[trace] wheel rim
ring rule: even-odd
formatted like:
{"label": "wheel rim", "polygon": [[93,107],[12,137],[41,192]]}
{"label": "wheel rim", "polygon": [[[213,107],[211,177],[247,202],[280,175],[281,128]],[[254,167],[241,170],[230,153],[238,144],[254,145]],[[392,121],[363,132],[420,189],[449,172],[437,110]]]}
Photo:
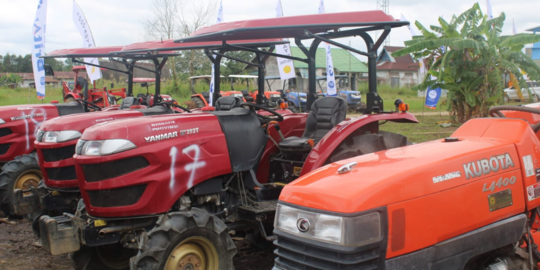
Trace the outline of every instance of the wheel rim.
{"label": "wheel rim", "polygon": [[14,186],[14,189],[18,189],[25,190],[29,189],[33,187],[37,187],[42,177],[41,171],[35,170],[29,170],[24,172],[17,178],[17,179]]}
{"label": "wheel rim", "polygon": [[219,260],[216,248],[214,246],[210,241],[202,237],[190,237],[176,246],[170,254],[165,266],[165,270],[217,270],[219,265]]}

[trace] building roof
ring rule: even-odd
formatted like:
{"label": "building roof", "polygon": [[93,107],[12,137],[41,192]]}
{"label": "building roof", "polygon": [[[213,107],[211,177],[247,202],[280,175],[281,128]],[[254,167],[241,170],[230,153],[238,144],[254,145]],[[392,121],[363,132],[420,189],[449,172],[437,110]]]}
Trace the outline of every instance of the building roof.
{"label": "building roof", "polygon": [[529,28],[531,29],[527,29],[524,31],[536,32],[540,32],[540,26],[536,26],[538,27]]}
{"label": "building roof", "polygon": [[[334,66],[339,72],[368,72],[367,66],[359,60],[348,51],[343,49],[337,48],[331,48],[332,55],[332,59]],[[326,52],[324,48],[318,48],[316,54],[316,68],[322,68],[326,69]],[[305,58],[305,54],[297,47],[291,45],[291,50],[292,56],[300,58]],[[295,68],[308,68],[308,64],[303,62],[298,61],[294,61]]]}
{"label": "building roof", "polygon": [[382,51],[379,57],[379,63],[377,66],[377,70],[387,70],[392,71],[390,70],[409,71],[418,71],[419,67],[419,64],[413,61],[412,56],[408,55],[409,54],[399,57],[392,57],[391,53],[403,48],[405,47],[391,46],[385,46]]}

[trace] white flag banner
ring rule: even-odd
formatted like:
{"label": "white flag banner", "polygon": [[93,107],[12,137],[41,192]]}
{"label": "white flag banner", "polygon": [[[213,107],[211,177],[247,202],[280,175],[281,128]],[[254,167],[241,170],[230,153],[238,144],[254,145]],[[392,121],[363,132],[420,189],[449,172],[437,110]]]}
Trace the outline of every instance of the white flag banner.
{"label": "white flag banner", "polygon": [[[290,59],[277,57],[277,60],[280,78],[281,80],[285,80],[295,78],[295,73],[294,62]],[[289,44],[285,44],[281,45],[276,45],[276,53],[282,55],[286,55],[291,56],[291,50]],[[276,8],[276,17],[283,17],[281,2],[282,1],[278,0]],[[286,40],[288,39],[283,39]]]}
{"label": "white flag banner", "polygon": [[[337,96],[337,90],[335,82],[335,77],[332,57],[330,44],[323,42],[326,51],[326,55],[327,71],[326,69],[327,77],[327,87],[326,92],[328,96]],[[325,14],[325,10],[324,1],[322,0],[320,2],[318,13],[319,11],[319,14]]]}
{"label": "white flag banner", "polygon": [[[285,80],[293,78],[295,78],[294,64],[293,60],[285,58],[277,57],[280,78],[281,80]],[[276,53],[282,55],[286,55],[291,56],[291,52],[289,44],[284,44],[282,45],[277,45],[276,48]]]}
{"label": "white flag banner", "polygon": [[[85,17],[79,6],[78,6],[74,0],[73,3],[73,20],[77,29],[83,38],[83,48],[90,48],[95,47],[94,39],[93,38],[92,33]],[[90,65],[86,65],[86,69],[88,76],[92,84],[96,80],[100,79],[102,76],[100,68]],[[94,65],[99,65],[99,62],[97,58],[84,58],[84,62],[93,64]]]}
{"label": "white flag banner", "polygon": [[45,99],[45,78],[44,59],[39,57],[43,55],[45,50],[45,36],[46,28],[47,6],[47,0],[39,0],[36,15],[33,26],[33,37],[32,60],[34,80],[37,96],[38,99]]}
{"label": "white flag banner", "polygon": [[492,6],[490,0],[486,0],[487,9],[487,13],[488,19],[493,19]]}
{"label": "white flag banner", "polygon": [[[215,90],[215,64],[212,64],[211,80],[210,81],[209,96],[208,105],[211,106],[213,106],[213,94]],[[218,14],[217,18],[216,23],[221,23],[224,21],[223,10],[223,6],[222,1],[220,1],[220,5],[218,10]],[[213,55],[213,56],[215,60],[215,55]]]}
{"label": "white flag banner", "polygon": [[335,77],[333,65],[333,61],[331,53],[331,49],[330,44],[329,44],[325,42],[324,44],[326,49],[326,53],[327,71],[327,89],[326,91],[328,96],[337,96],[337,91],[335,83]]}
{"label": "white flag banner", "polygon": [[324,14],[325,12],[324,0],[321,0],[320,3],[318,11],[319,14]]}
{"label": "white flag banner", "polygon": [[518,34],[517,33],[515,25],[515,22],[513,18],[513,23],[512,34],[514,35]]}

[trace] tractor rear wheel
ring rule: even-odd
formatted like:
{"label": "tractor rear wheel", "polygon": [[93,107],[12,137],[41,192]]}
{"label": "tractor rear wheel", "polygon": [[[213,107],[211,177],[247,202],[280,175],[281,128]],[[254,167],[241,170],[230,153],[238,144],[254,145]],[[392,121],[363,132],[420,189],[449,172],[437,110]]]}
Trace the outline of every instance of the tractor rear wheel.
{"label": "tractor rear wheel", "polygon": [[69,258],[75,270],[120,270],[129,269],[129,261],[137,252],[137,250],[124,248],[121,243],[115,243],[96,247],[82,246],[80,250],[69,254]]}
{"label": "tractor rear wheel", "polygon": [[171,270],[182,269],[197,269],[220,270],[233,269],[233,258],[236,253],[236,246],[229,236],[228,229],[224,222],[220,219],[201,209],[193,208],[191,211],[171,213],[161,216],[157,223],[156,227],[150,231],[147,235],[143,235],[140,245],[140,251],[135,257],[131,259],[131,269],[142,269],[146,270],[157,269]]}
{"label": "tractor rear wheel", "polygon": [[197,108],[201,108],[205,106],[204,101],[197,97],[193,97],[195,98],[191,98],[191,101],[196,104]]}
{"label": "tractor rear wheel", "polygon": [[42,174],[38,162],[36,153],[32,153],[26,155],[18,156],[13,160],[8,162],[3,166],[3,170],[0,174],[0,209],[6,216],[14,216],[14,209],[13,207],[14,197],[13,197],[15,189],[20,189],[24,190],[29,189],[32,187],[37,187],[42,178]]}

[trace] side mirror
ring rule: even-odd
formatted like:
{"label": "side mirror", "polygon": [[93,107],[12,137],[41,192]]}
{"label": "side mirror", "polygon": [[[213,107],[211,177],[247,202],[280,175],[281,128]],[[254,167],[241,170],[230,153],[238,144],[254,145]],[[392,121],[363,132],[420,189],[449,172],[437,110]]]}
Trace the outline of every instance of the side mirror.
{"label": "side mirror", "polygon": [[113,89],[114,89],[114,83],[111,83],[110,88]]}
{"label": "side mirror", "polygon": [[146,82],[144,82],[139,85],[142,87],[148,87],[148,83]]}

